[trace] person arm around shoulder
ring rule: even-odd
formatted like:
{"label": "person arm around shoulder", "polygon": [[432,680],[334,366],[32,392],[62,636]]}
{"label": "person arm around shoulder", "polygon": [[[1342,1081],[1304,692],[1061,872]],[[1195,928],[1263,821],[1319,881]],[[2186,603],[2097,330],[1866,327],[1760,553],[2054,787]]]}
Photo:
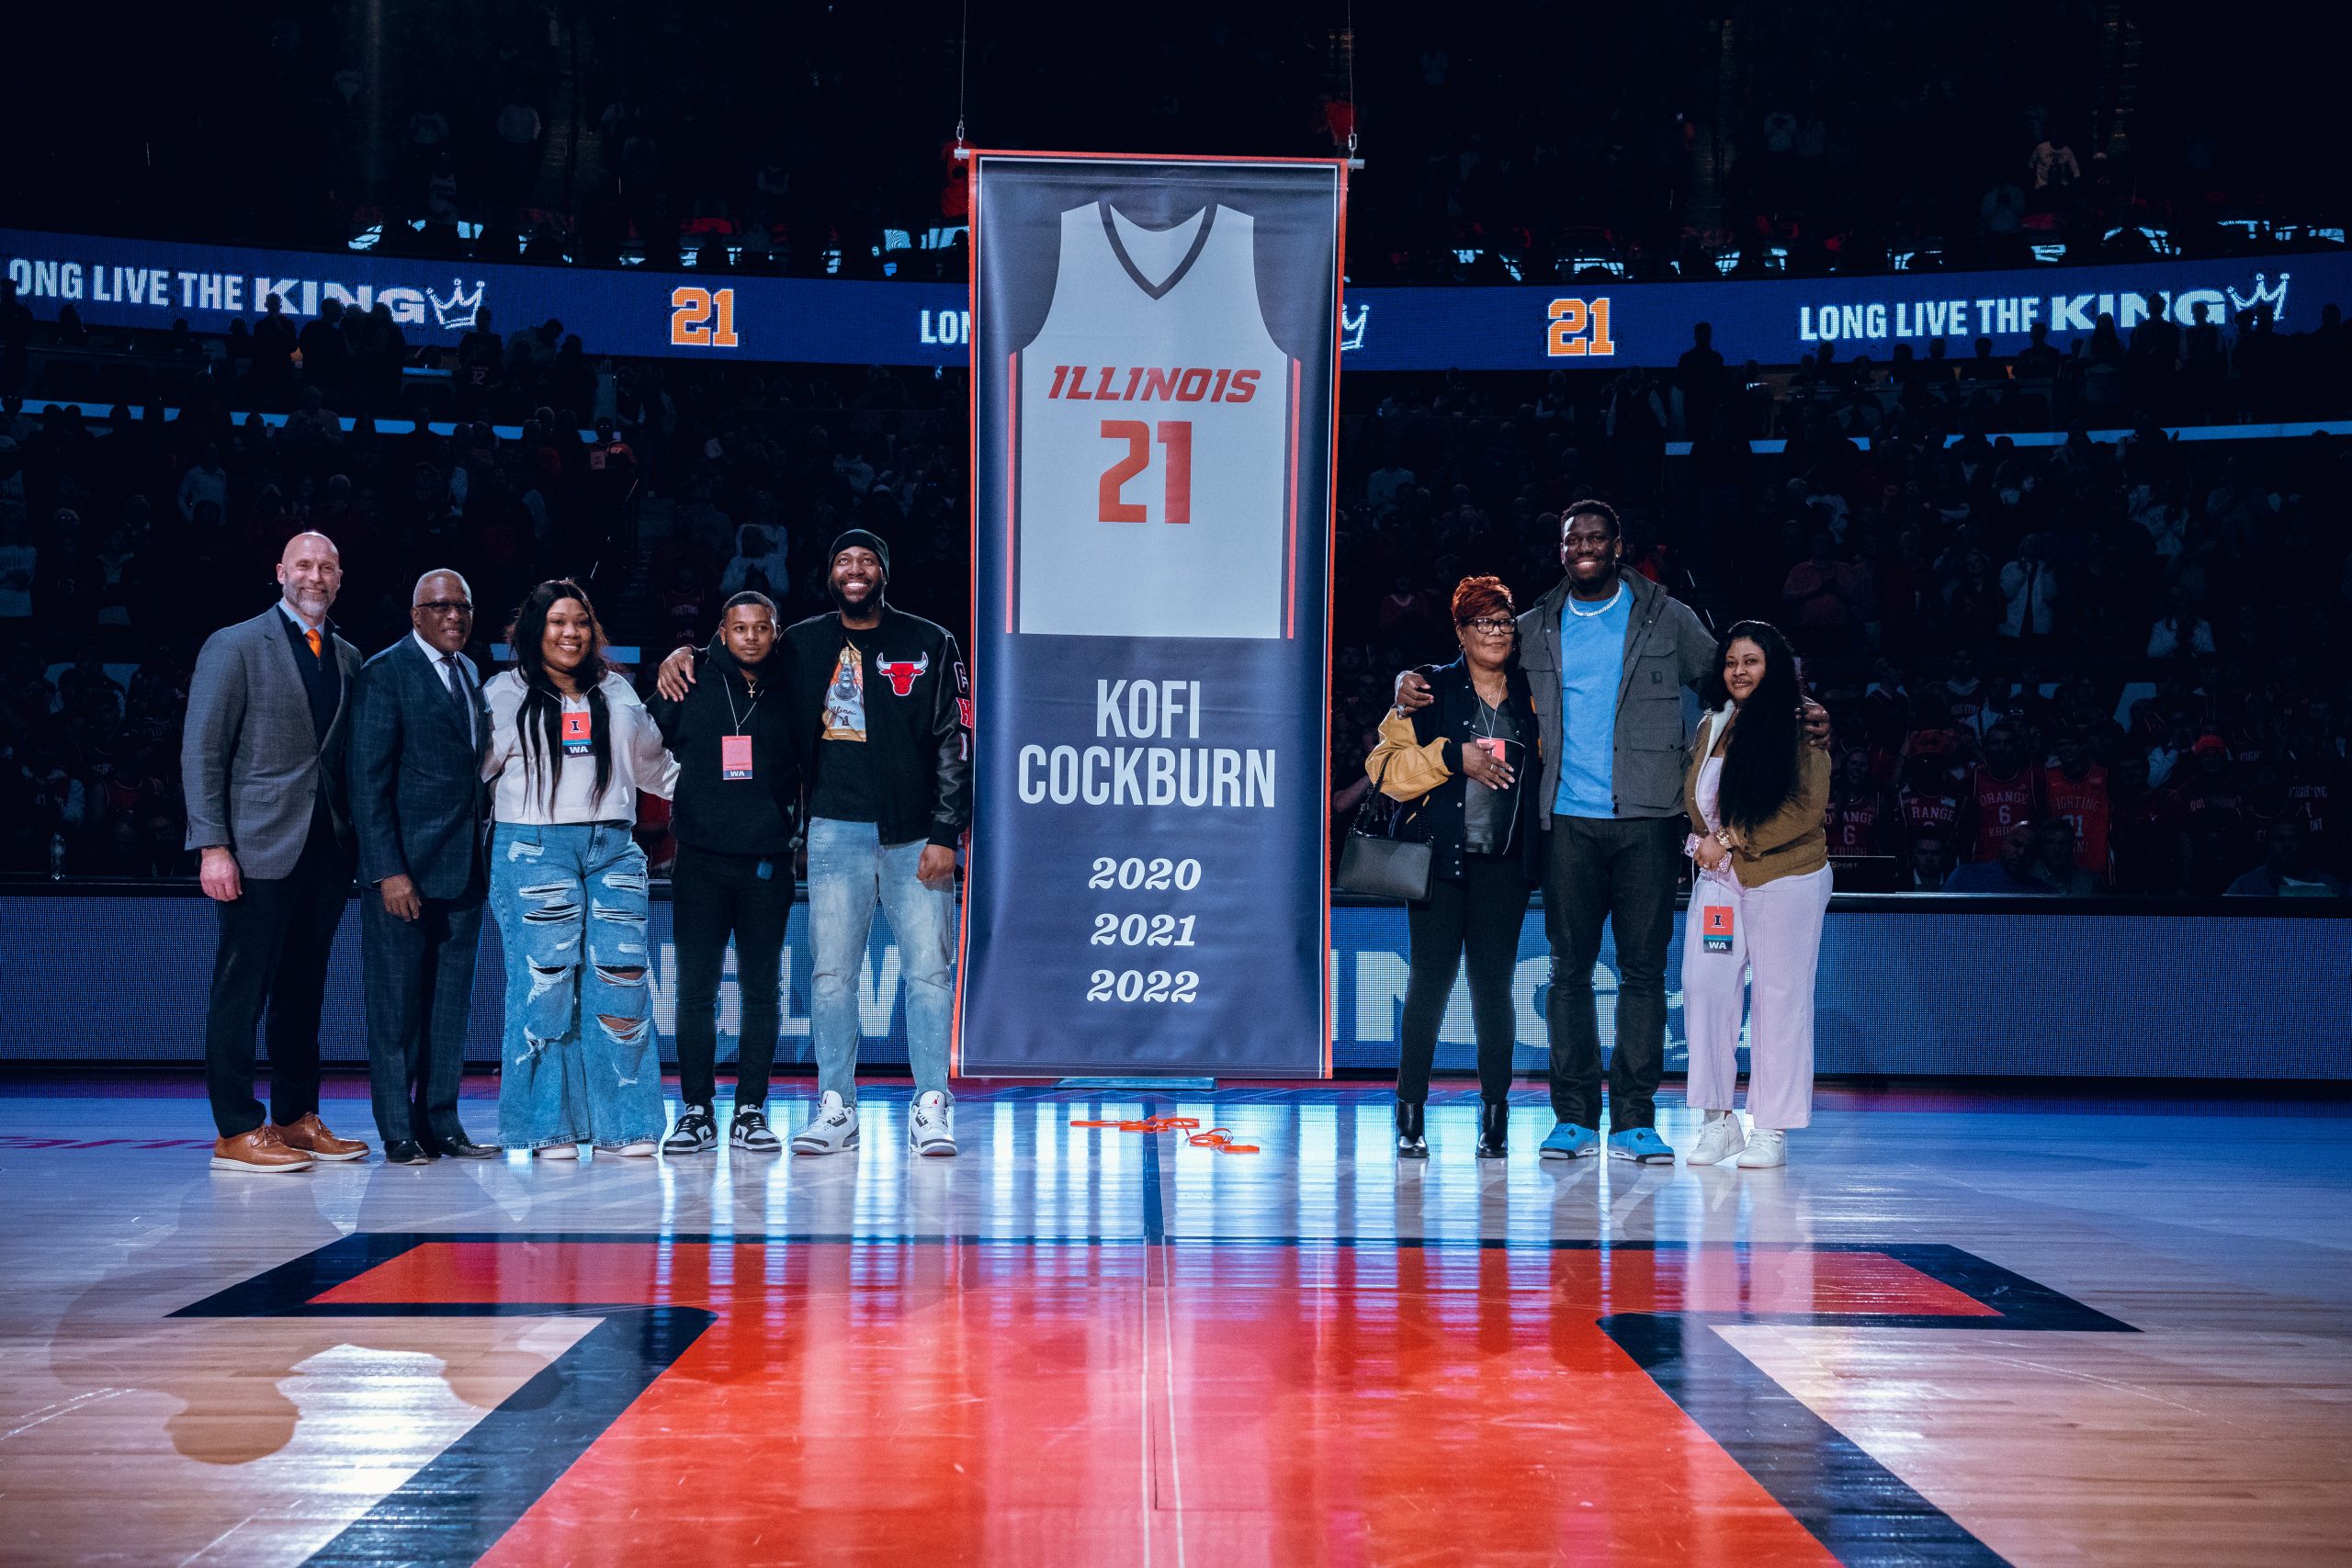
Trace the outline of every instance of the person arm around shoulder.
{"label": "person arm around shoulder", "polygon": [[[653,690],[642,699],[667,743],[674,750],[684,721],[686,704],[696,682],[698,671],[720,645],[720,637],[715,634],[709,645],[699,648],[685,644],[673,649],[657,669]],[[785,641],[779,633],[771,660],[785,650]]]}
{"label": "person arm around shoulder", "polygon": [[187,822],[186,847],[200,851],[200,881],[204,894],[219,902],[232,901],[242,896],[242,880],[229,826],[228,788],[229,762],[240,740],[248,698],[242,650],[222,633],[217,633],[203,644],[191,682],[184,731],[182,765]]}
{"label": "person arm around shoulder", "polygon": [[[1679,674],[1686,687],[1697,688],[1719,668],[1720,642],[1689,606],[1669,596],[1668,614],[1674,618]],[[1826,753],[1831,744],[1830,718],[1826,709],[1808,696],[1802,698],[1802,729],[1812,747]]]}

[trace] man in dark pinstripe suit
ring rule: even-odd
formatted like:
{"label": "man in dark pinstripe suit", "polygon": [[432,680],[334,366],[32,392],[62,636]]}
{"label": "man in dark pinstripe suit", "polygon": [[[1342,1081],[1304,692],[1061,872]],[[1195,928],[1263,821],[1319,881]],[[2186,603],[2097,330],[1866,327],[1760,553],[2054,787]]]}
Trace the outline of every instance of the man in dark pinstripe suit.
{"label": "man in dark pinstripe suit", "polygon": [[390,1164],[423,1164],[444,1153],[460,1158],[495,1158],[498,1147],[472,1143],[458,1122],[458,1104],[486,881],[483,851],[488,803],[480,771],[490,731],[479,676],[464,650],[474,626],[469,588],[455,571],[435,570],[420,578],[413,596],[413,634],[368,660],[356,680],[349,776],[363,895],[363,958],[374,1111]]}

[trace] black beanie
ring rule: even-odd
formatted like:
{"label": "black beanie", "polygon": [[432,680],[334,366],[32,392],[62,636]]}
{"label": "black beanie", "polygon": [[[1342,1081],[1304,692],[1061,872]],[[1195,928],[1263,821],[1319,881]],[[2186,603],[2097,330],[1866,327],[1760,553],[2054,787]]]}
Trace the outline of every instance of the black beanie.
{"label": "black beanie", "polygon": [[862,547],[872,551],[879,560],[886,581],[890,571],[889,547],[877,535],[861,528],[852,528],[842,533],[832,544],[828,559],[829,567],[845,548]]}

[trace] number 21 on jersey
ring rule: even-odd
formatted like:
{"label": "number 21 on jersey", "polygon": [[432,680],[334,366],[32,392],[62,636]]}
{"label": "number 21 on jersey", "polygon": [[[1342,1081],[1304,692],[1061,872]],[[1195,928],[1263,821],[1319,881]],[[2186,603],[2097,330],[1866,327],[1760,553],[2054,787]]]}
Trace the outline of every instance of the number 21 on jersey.
{"label": "number 21 on jersey", "polygon": [[1099,520],[1105,523],[1146,523],[1147,504],[1126,500],[1125,486],[1149,467],[1154,441],[1165,449],[1160,523],[1174,525],[1190,524],[1193,422],[1166,420],[1150,426],[1141,420],[1105,419],[1100,423],[1102,439],[1123,445],[1126,450],[1102,475],[1098,485]]}

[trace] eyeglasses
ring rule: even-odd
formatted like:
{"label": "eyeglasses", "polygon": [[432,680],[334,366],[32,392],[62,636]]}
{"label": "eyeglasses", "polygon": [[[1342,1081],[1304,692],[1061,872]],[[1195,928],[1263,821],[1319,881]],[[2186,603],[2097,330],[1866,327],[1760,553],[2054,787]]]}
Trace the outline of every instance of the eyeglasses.
{"label": "eyeglasses", "polygon": [[446,615],[472,614],[474,607],[469,602],[459,600],[437,600],[419,604],[416,607],[429,614]]}
{"label": "eyeglasses", "polygon": [[1456,622],[1459,627],[1491,637],[1510,636],[1514,630],[1514,624],[1510,618],[1486,618]]}

